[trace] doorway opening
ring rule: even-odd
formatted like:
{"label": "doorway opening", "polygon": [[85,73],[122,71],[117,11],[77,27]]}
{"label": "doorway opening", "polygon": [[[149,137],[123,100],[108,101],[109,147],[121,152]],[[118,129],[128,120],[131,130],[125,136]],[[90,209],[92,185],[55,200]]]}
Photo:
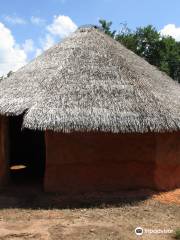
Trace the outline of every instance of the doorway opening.
{"label": "doorway opening", "polygon": [[23,115],[17,116],[9,117],[9,160],[10,176],[13,183],[18,184],[27,184],[38,183],[42,184],[44,176],[45,166],[45,143],[44,132],[40,131],[36,131],[27,129],[22,129]]}

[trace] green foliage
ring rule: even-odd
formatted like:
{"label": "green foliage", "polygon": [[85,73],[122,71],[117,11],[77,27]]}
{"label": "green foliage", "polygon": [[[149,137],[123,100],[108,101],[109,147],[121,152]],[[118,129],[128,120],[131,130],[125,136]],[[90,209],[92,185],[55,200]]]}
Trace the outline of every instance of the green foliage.
{"label": "green foliage", "polygon": [[111,32],[111,28],[112,22],[107,22],[104,20],[100,20],[100,24],[107,34],[111,36],[138,55],[142,57],[146,60],[151,64],[157,66],[161,70],[165,72],[175,80],[180,82],[180,42],[176,42],[172,37],[162,37],[158,31],[151,25],[144,27],[140,27],[133,31],[128,28],[126,24],[123,24],[121,30],[118,32],[115,31]]}
{"label": "green foliage", "polygon": [[135,36],[133,32],[131,32],[131,31],[127,26],[127,24],[121,24],[122,26],[121,30],[116,34],[115,39],[120,42],[129,49],[135,52],[136,52],[137,48],[137,46]]}
{"label": "green foliage", "polygon": [[112,23],[111,21],[109,22],[105,21],[107,20],[102,19],[100,21],[99,19],[99,24],[100,22],[101,26],[106,34],[107,34],[112,37],[114,37],[116,33],[116,31],[111,31],[111,27]]}
{"label": "green foliage", "polygon": [[176,42],[172,37],[163,37],[161,40],[160,59],[160,69],[164,71],[168,74],[174,79],[179,82],[180,82],[180,43]]}
{"label": "green foliage", "polygon": [[175,235],[174,238],[176,239],[180,239],[180,229],[178,229],[175,231]]}
{"label": "green foliage", "polygon": [[137,45],[136,52],[137,54],[144,58],[152,64],[156,65],[159,64],[159,57],[160,42],[159,44],[160,35],[153,26],[149,25],[147,27],[141,28],[137,28],[136,32],[135,33],[136,47]]}

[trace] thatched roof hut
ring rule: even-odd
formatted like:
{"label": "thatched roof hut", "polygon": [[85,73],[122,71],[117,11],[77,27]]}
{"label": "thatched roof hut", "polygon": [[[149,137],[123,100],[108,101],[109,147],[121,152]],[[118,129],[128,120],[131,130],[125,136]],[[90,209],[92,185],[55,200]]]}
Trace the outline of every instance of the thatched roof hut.
{"label": "thatched roof hut", "polygon": [[[180,124],[180,85],[165,74],[108,36],[102,31],[93,26],[80,28],[65,40],[51,48],[9,77],[0,82],[0,113],[7,116],[24,114],[22,125],[26,128],[37,130],[44,130],[46,134],[46,170],[45,185],[48,190],[59,190],[63,186],[58,182],[63,182],[66,189],[72,189],[83,181],[87,189],[92,187],[92,182],[85,182],[84,172],[88,171],[90,176],[96,170],[99,177],[93,186],[112,186],[119,184],[118,176],[124,183],[123,187],[132,185],[123,173],[133,171],[132,178],[136,187],[143,186],[154,186],[161,188],[180,186],[180,165],[177,155],[180,151],[174,149],[172,154],[176,160],[171,160],[165,152],[163,139],[176,145],[176,149],[180,148],[179,136]],[[127,164],[123,171],[115,172],[119,168],[115,166],[110,172],[110,167],[113,162],[121,161],[120,156],[123,155],[123,164]],[[161,176],[166,176],[167,183],[164,183],[164,177],[159,177],[156,165],[162,173],[162,157],[172,166],[167,168]],[[81,163],[85,157],[92,170],[78,168],[76,160]],[[102,170],[93,168],[96,160],[106,165],[107,169]],[[152,172],[149,180],[143,182],[143,177],[139,179],[142,170],[146,176],[150,168]],[[136,146],[133,152],[128,150],[128,144]],[[101,150],[100,159],[96,159],[98,150],[97,145]],[[170,173],[172,169],[176,169],[176,174],[172,177]],[[120,154],[119,150],[119,144],[125,144]],[[89,144],[93,142],[93,147],[89,153]],[[68,163],[72,168],[69,173],[66,164]],[[68,158],[69,148],[73,152]],[[109,149],[108,153],[102,154],[105,149]],[[133,164],[141,159],[138,166]],[[84,154],[78,155],[82,150],[82,145]],[[78,177],[72,174],[75,170]],[[144,166],[147,159],[149,165]],[[144,146],[142,152],[138,149]],[[66,187],[66,177],[69,182]],[[170,149],[168,144],[165,149]],[[78,149],[78,154],[76,151],[71,149]],[[113,181],[108,182],[107,178]],[[108,178],[106,174],[108,168]],[[57,150],[61,147],[61,151]]]}
{"label": "thatched roof hut", "polygon": [[180,129],[180,85],[165,74],[136,55],[98,29],[93,27],[89,28],[81,28],[63,41],[50,49],[7,79],[1,82],[0,87],[0,113],[8,115],[18,115],[25,112],[25,116],[23,125],[28,128],[69,132],[75,130],[88,131],[95,130],[115,132],[146,132],[150,131],[159,132],[175,131]]}

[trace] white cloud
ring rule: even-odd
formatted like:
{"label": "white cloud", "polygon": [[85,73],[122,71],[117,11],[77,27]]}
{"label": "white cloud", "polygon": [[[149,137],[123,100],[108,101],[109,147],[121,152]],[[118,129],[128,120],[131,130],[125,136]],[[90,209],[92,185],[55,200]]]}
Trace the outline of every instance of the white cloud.
{"label": "white cloud", "polygon": [[44,38],[41,38],[40,41],[41,48],[37,48],[35,54],[35,56],[39,56],[42,52],[48,49],[54,45],[58,40],[68,36],[69,34],[73,32],[77,29],[77,25],[72,21],[70,17],[66,16],[59,15],[54,17],[52,24],[48,25],[46,28],[47,31]]}
{"label": "white cloud", "polygon": [[44,25],[46,21],[44,21],[46,20],[39,17],[32,16],[30,20],[32,24],[40,26]]}
{"label": "white cloud", "polygon": [[26,20],[25,20],[22,18],[17,16],[13,16],[5,15],[7,16],[3,16],[5,17],[3,18],[5,22],[9,23],[13,25],[23,25],[27,23]]}
{"label": "white cloud", "polygon": [[172,36],[176,41],[180,41],[180,27],[176,27],[176,25],[174,24],[167,24],[169,25],[164,26],[164,28],[160,30],[161,35],[166,36]]}
{"label": "white cloud", "polygon": [[11,32],[8,28],[4,26],[4,24],[0,22],[0,40],[1,38],[0,45],[0,76],[8,73],[10,70],[15,71],[21,67],[26,64],[27,60],[27,56],[25,52],[16,42]]}
{"label": "white cloud", "polygon": [[35,52],[35,57],[37,57],[43,53],[43,50],[39,48],[37,48]]}
{"label": "white cloud", "polygon": [[53,23],[48,26],[47,25],[47,29],[52,35],[57,36],[59,36],[61,38],[67,37],[70,33],[74,32],[77,28],[77,25],[72,21],[70,17],[61,15],[57,16],[54,16],[54,18]]}
{"label": "white cloud", "polygon": [[[51,47],[57,42],[61,39],[68,36],[72,32],[76,30],[77,28],[76,24],[72,21],[70,17],[66,16],[58,15],[60,16],[55,16],[51,24],[45,27],[44,32],[44,37],[39,38],[39,44],[37,44],[31,39],[26,39],[22,45],[18,45],[12,33],[9,28],[7,28],[4,24],[0,22],[0,76],[7,74],[10,70],[15,71],[24,65],[31,59],[38,56]],[[28,22],[18,17],[15,18],[8,16],[6,16],[6,21],[12,24],[24,24]],[[40,24],[44,24],[43,19],[36,17],[31,17],[30,21],[34,24],[38,25]]]}
{"label": "white cloud", "polygon": [[35,51],[35,48],[34,43],[32,39],[29,39],[25,40],[24,44],[22,46],[23,50],[24,48],[25,53],[29,53]]}
{"label": "white cloud", "polygon": [[46,34],[45,38],[44,39],[40,39],[40,42],[43,50],[46,50],[53,46],[55,43],[55,39],[53,38],[54,37],[49,34]]}

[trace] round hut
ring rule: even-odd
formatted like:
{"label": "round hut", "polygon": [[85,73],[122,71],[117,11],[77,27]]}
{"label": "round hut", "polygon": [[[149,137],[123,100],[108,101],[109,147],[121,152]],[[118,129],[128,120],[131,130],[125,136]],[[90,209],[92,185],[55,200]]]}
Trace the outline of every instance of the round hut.
{"label": "round hut", "polygon": [[180,85],[165,74],[108,36],[101,30],[92,26],[80,28],[65,40],[51,48],[9,77],[0,82],[0,111],[1,115],[0,126],[0,183],[5,184],[11,164],[17,163],[17,159],[25,159],[27,165],[31,170],[32,177],[39,173],[42,177],[45,191],[76,192],[103,191],[116,191],[120,189],[129,189],[148,188],[165,190],[180,187]]}

